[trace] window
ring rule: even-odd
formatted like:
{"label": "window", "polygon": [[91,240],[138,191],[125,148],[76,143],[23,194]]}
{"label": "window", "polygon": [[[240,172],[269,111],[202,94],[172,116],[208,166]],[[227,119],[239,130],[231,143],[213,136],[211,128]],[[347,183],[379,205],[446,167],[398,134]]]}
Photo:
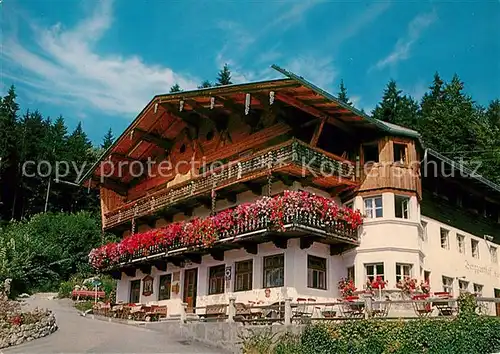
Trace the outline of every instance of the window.
{"label": "window", "polygon": [[421,237],[423,241],[427,241],[427,227],[428,223],[424,221],[421,221],[421,227],[422,225],[421,232]]}
{"label": "window", "polygon": [[442,276],[443,290],[445,292],[447,292],[451,294],[453,291],[453,278]]}
{"label": "window", "polygon": [[448,230],[441,228],[440,229],[440,234],[441,248],[445,249],[449,249],[449,230]]}
{"label": "window", "polygon": [[170,299],[171,295],[171,290],[172,276],[171,274],[168,274],[160,276],[159,283],[159,293],[158,300],[166,300]]}
{"label": "window", "polygon": [[405,196],[400,196],[396,195],[395,198],[395,216],[398,218],[409,219],[409,204],[410,198]]}
{"label": "window", "polygon": [[378,143],[372,143],[374,144],[369,144],[363,145],[364,164],[368,164],[367,163],[379,162],[379,156]]}
{"label": "window", "polygon": [[276,255],[272,256],[264,257],[264,287],[280,287],[284,285],[284,254],[279,254],[281,255]]}
{"label": "window", "polygon": [[479,241],[471,239],[471,244],[472,254],[473,258],[479,259]]}
{"label": "window", "polygon": [[308,275],[307,286],[310,288],[321,289],[326,290],[326,260],[327,259],[308,255]]}
{"label": "window", "polygon": [[459,253],[465,254],[465,236],[458,234],[457,235],[457,246]]}
{"label": "window", "polygon": [[384,275],[384,264],[382,263],[378,263],[376,264],[369,264],[365,265],[367,278],[371,281],[374,281],[377,277],[381,276],[383,280],[385,280]]}
{"label": "window", "polygon": [[353,266],[347,268],[347,279],[350,280],[355,281],[355,267]]}
{"label": "window", "polygon": [[407,145],[402,143],[395,143],[393,144],[394,156],[394,162],[397,162],[403,164],[407,162]]}
{"label": "window", "polygon": [[368,218],[378,218],[383,216],[382,198],[383,197],[380,196],[376,197],[366,198],[365,197],[364,202],[365,213]]}
{"label": "window", "polygon": [[140,286],[141,280],[134,280],[129,283],[131,283],[130,288],[130,294],[129,301],[131,303],[139,303],[140,299]]}
{"label": "window", "polygon": [[497,248],[493,246],[490,246],[490,250],[491,262],[496,264],[497,262],[498,264]]}
{"label": "window", "polygon": [[346,202],[345,207],[350,209],[354,209],[354,203],[355,202],[351,201],[347,203]]}
{"label": "window", "polygon": [[406,277],[410,277],[411,275],[412,265],[410,264],[403,264],[397,263],[396,266],[396,283],[403,280]]}
{"label": "window", "polygon": [[430,278],[431,272],[429,271],[424,271],[424,282],[428,284],[430,284]]}
{"label": "window", "polygon": [[252,289],[253,265],[253,260],[246,260],[248,261],[235,262],[235,287],[234,291],[246,291]]}
{"label": "window", "polygon": [[208,293],[209,295],[216,294],[220,294],[224,293],[225,281],[225,265],[214,266],[209,268],[209,288]]}
{"label": "window", "polygon": [[468,281],[460,280],[459,281],[459,288],[460,294],[469,292],[468,291],[469,283]]}
{"label": "window", "polygon": [[480,297],[482,296],[483,286],[483,285],[478,284],[474,283],[473,286],[474,290],[474,294],[476,294],[476,296]]}

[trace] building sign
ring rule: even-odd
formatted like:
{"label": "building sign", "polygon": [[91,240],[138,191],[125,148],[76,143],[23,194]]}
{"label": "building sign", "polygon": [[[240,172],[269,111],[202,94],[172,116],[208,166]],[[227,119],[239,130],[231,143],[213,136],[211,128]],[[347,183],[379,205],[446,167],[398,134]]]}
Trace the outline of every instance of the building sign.
{"label": "building sign", "polygon": [[231,266],[227,266],[225,269],[225,277],[226,281],[230,281],[231,279],[232,270]]}
{"label": "building sign", "polygon": [[153,292],[153,277],[152,277],[149,275],[143,278],[143,296],[150,296]]}
{"label": "building sign", "polygon": [[480,266],[475,264],[471,264],[467,261],[465,261],[465,268],[475,273],[476,274],[484,274],[489,276],[493,276],[499,278],[500,278],[500,273],[498,270],[494,269],[491,267],[484,266]]}

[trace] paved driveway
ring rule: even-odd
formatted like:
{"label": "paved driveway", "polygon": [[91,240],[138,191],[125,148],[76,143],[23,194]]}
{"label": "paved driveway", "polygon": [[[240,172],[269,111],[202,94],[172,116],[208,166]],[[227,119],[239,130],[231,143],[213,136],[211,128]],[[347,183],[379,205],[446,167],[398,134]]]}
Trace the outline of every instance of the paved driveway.
{"label": "paved driveway", "polygon": [[207,347],[202,344],[183,341],[182,338],[173,338],[166,333],[122,324],[107,322],[81,317],[73,307],[69,300],[49,300],[46,296],[36,295],[28,301],[31,306],[37,306],[52,309],[55,313],[59,329],[54,333],[46,337],[22,344],[18,346],[2,349],[0,353],[113,353],[222,353],[221,350]]}

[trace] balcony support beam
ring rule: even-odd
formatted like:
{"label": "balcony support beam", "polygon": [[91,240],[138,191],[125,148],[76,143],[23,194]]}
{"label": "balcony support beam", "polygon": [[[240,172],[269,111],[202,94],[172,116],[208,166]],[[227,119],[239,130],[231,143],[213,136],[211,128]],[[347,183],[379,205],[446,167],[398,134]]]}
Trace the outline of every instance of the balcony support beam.
{"label": "balcony support beam", "polygon": [[210,253],[210,254],[214,260],[219,261],[224,261],[224,251],[222,250],[212,250]]}
{"label": "balcony support beam", "polygon": [[197,264],[201,264],[202,262],[202,258],[201,254],[195,254],[191,253],[190,255],[189,253],[185,255],[187,259],[188,259],[192,262]]}
{"label": "balcony support beam", "polygon": [[311,247],[314,242],[313,238],[309,236],[307,237],[301,237],[300,240],[300,249],[307,249]]}
{"label": "balcony support beam", "polygon": [[272,241],[275,246],[276,247],[282,249],[287,249],[288,239],[284,237],[273,237],[271,241]]}
{"label": "balcony support beam", "polygon": [[167,262],[163,260],[156,260],[154,263],[155,268],[159,270],[160,271],[166,271],[167,269]]}
{"label": "balcony support beam", "polygon": [[152,265],[148,263],[146,263],[138,265],[138,267],[141,271],[143,274],[150,275],[151,273]]}
{"label": "balcony support beam", "polygon": [[127,267],[123,269],[123,271],[127,276],[131,277],[135,277],[136,275],[136,268],[134,267]]}
{"label": "balcony support beam", "polygon": [[258,253],[258,245],[257,243],[249,242],[242,242],[240,243],[247,253],[255,255],[259,254]]}

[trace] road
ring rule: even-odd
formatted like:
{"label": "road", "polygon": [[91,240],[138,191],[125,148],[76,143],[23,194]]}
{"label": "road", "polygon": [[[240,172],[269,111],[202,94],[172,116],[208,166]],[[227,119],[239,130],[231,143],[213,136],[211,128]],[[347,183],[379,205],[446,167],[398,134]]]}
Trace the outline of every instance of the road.
{"label": "road", "polygon": [[42,338],[16,346],[2,349],[0,353],[10,354],[17,353],[223,353],[219,349],[208,347],[196,342],[192,343],[185,341],[180,338],[173,338],[166,333],[128,325],[97,320],[80,316],[69,300],[50,300],[46,296],[36,295],[28,300],[29,306],[35,307],[48,308],[54,311],[59,329],[54,333],[46,337]]}

